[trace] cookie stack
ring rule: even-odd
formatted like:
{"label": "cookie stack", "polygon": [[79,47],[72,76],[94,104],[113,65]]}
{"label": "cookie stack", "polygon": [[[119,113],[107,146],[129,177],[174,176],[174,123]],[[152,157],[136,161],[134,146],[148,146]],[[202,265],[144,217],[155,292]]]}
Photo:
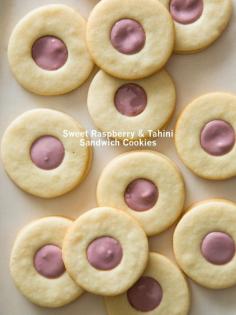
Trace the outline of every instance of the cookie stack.
{"label": "cookie stack", "polygon": [[187,282],[178,268],[166,258],[156,253],[149,253],[147,236],[142,228],[134,218],[123,211],[110,207],[100,207],[91,210],[82,215],[74,222],[62,217],[49,217],[38,220],[25,227],[19,234],[12,250],[10,266],[11,274],[19,290],[32,302],[44,307],[57,307],[62,306],[76,299],[85,291],[104,296],[107,308],[109,314],[135,314],[141,312],[152,312],[156,314],[167,311],[174,314],[178,308],[178,314],[187,314],[190,300]]}
{"label": "cookie stack", "polygon": [[105,0],[98,3],[89,16],[87,28],[87,40],[88,48],[95,63],[102,69],[95,76],[89,89],[88,98],[88,109],[96,127],[104,131],[135,131],[135,137],[140,138],[139,130],[143,130],[142,137],[147,137],[149,129],[156,130],[163,128],[172,116],[175,106],[176,97],[174,84],[169,74],[163,69],[173,52],[180,53],[193,53],[204,49],[214,42],[224,30],[231,16],[232,6],[231,0],[222,2],[211,0],[163,0],[159,1],[153,0],[146,1],[142,0]]}
{"label": "cookie stack", "polygon": [[[39,95],[58,95],[67,93],[82,85],[89,76],[95,63],[100,69],[93,79],[88,92],[88,110],[95,125],[102,131],[134,132],[136,138],[140,138],[139,129],[143,130],[142,137],[147,137],[150,130],[159,130],[168,122],[175,108],[176,96],[175,85],[164,67],[173,53],[193,53],[206,48],[218,38],[228,23],[232,9],[232,0],[217,1],[213,0],[102,0],[93,9],[86,23],[78,12],[64,5],[49,5],[32,11],[19,22],[10,38],[8,52],[10,66],[17,81],[26,89]],[[97,183],[97,208],[89,210],[74,221],[67,218],[58,216],[39,219],[23,228],[16,239],[11,255],[10,270],[17,287],[30,301],[38,305],[51,308],[63,306],[80,297],[84,291],[104,296],[108,315],[134,315],[146,312],[153,315],[188,315],[190,300],[188,285],[180,269],[162,255],[149,252],[148,237],[159,234],[173,225],[182,216],[185,199],[185,187],[182,175],[174,163],[165,156],[155,151],[139,150],[119,155],[105,167]],[[52,198],[65,194],[81,183],[88,173],[91,161],[91,149],[81,145],[80,140],[87,138],[86,132],[75,119],[63,113],[49,109],[38,109],[26,112],[15,120],[6,130],[2,140],[2,160],[9,177],[24,191],[42,198]],[[185,213],[175,229],[173,242],[175,256],[180,268],[192,279],[203,286],[214,289],[225,288],[236,284],[236,257],[235,253],[236,233],[232,222],[236,222],[236,205],[226,200],[209,200],[195,205]],[[236,96],[220,93],[214,93],[199,98],[188,106],[178,120],[176,131],[176,148],[183,162],[197,175],[205,178],[218,180],[236,176],[235,162]],[[63,129],[72,132],[77,137],[63,138]]]}

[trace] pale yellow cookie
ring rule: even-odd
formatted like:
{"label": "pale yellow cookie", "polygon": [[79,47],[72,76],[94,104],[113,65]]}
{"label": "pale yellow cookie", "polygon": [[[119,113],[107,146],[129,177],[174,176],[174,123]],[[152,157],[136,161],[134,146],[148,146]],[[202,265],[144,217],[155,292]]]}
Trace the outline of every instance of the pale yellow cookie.
{"label": "pale yellow cookie", "polygon": [[224,93],[211,93],[202,96],[196,99],[186,107],[180,116],[177,122],[175,134],[175,141],[178,154],[187,167],[189,168],[197,175],[208,179],[221,180],[232,177],[236,175],[236,149],[235,142],[236,120],[236,96]]}
{"label": "pale yellow cookie", "polygon": [[[30,194],[44,198],[50,198],[62,195],[70,191],[84,179],[89,169],[91,158],[91,152],[89,148],[80,144],[80,140],[85,138],[84,129],[71,117],[61,112],[48,109],[35,109],[24,113],[13,121],[6,130],[2,139],[1,150],[2,160],[6,171],[12,180],[22,189]],[[67,133],[63,134],[66,130],[77,134],[77,137],[67,137]]]}
{"label": "pale yellow cookie", "polygon": [[131,81],[117,79],[110,76],[101,70],[97,73],[90,86],[88,96],[88,110],[96,126],[101,130],[107,132],[111,131],[128,133],[135,132],[135,138],[139,138],[139,132],[141,129],[144,136],[148,136],[148,130],[159,130],[165,125],[170,118],[175,108],[175,104],[176,96],[174,83],[167,72],[163,70],[152,76],[144,79]]}
{"label": "pale yellow cookie", "polygon": [[115,207],[127,212],[140,222],[147,235],[154,235],[163,231],[169,227],[175,222],[182,212],[185,198],[185,191],[184,182],[181,174],[174,163],[165,156],[154,151],[133,151],[133,152],[122,154],[112,160],[104,169],[98,181],[97,188],[97,202],[99,206],[106,206]]}
{"label": "pale yellow cookie", "polygon": [[111,296],[123,293],[134,284],[141,275],[146,267],[148,256],[148,242],[144,232],[137,222],[130,216],[119,210],[108,207],[102,207],[93,209],[80,216],[74,223],[69,230],[65,238],[63,246],[63,257],[67,271],[76,282],[87,291],[97,294]]}
{"label": "pale yellow cookie", "polygon": [[213,199],[204,201],[192,206],[190,210],[186,213],[178,224],[174,233],[174,252],[178,263],[181,268],[189,277],[202,286],[213,289],[221,289],[230,287],[236,284],[236,257],[235,252],[236,232],[235,228],[236,216],[236,205],[228,200]]}
{"label": "pale yellow cookie", "polygon": [[105,0],[99,2],[95,7],[89,16],[87,28],[87,41],[90,52],[96,64],[106,72],[116,77],[124,79],[138,79],[146,77],[161,69],[165,64],[172,53],[174,41],[174,29],[172,20],[170,15],[164,6],[155,0]]}
{"label": "pale yellow cookie", "polygon": [[215,0],[158,0],[168,8],[174,21],[176,38],[175,36],[175,45],[174,50],[178,53],[192,53],[200,51],[208,47],[222,34],[228,24],[232,14],[232,0],[225,0],[223,1]]}
{"label": "pale yellow cookie", "polygon": [[[47,5],[34,10],[28,14],[18,23],[13,31],[9,41],[8,50],[8,57],[11,69],[18,82],[26,89],[37,94],[44,95],[57,95],[66,93],[78,87],[87,79],[93,68],[93,63],[87,49],[85,37],[86,27],[86,23],[79,13],[67,6],[63,5]],[[52,37],[49,40],[38,42],[37,41],[48,36]],[[47,69],[50,65],[50,70]]]}
{"label": "pale yellow cookie", "polygon": [[163,256],[156,253],[150,253],[147,267],[143,275],[135,285],[124,294],[114,297],[106,297],[105,300],[108,315],[139,315],[147,313],[151,315],[165,315],[169,314],[174,315],[187,315],[190,307],[190,295],[187,283],[184,277],[178,268],[170,260]]}
{"label": "pale yellow cookie", "polygon": [[17,237],[12,250],[10,262],[10,269],[11,275],[17,287],[23,295],[33,303],[45,307],[53,308],[60,307],[69,303],[78,298],[84,291],[73,281],[65,270],[61,252],[62,243],[65,235],[72,222],[71,220],[61,217],[45,217],[29,224],[21,230]]}

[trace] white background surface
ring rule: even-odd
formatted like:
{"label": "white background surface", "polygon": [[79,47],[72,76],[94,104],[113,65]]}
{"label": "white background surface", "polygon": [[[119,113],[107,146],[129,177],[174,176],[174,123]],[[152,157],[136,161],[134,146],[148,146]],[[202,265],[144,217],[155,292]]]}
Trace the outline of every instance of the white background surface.
{"label": "white background surface", "polygon": [[[9,179],[4,172],[2,165],[0,165],[0,270],[0,315],[49,315],[53,314],[64,315],[106,315],[101,298],[86,294],[77,301],[63,308],[54,310],[43,309],[33,305],[24,298],[16,289],[10,277],[8,267],[10,252],[16,235],[20,228],[34,219],[50,215],[63,215],[75,218],[82,212],[96,206],[95,194],[96,182],[103,167],[115,156],[128,149],[124,148],[96,148],[91,172],[82,185],[67,195],[51,200],[44,200],[28,195],[17,188]],[[33,8],[51,3],[64,3],[78,9],[83,16],[87,17],[91,9],[99,1],[95,0],[66,0],[62,1],[28,0],[0,0],[0,31],[1,35],[0,66],[0,131],[1,135],[10,122],[24,111],[35,108],[51,108],[63,111],[78,119],[85,127],[92,128],[93,124],[88,114],[86,104],[86,98],[89,82],[79,89],[67,95],[58,97],[42,97],[34,95],[22,89],[13,78],[8,67],[7,56],[7,44],[10,33],[17,21]],[[235,15],[233,15],[229,28],[215,44],[204,52],[187,56],[173,56],[170,60],[167,67],[176,82],[178,99],[176,113],[171,122],[170,127],[174,126],[176,118],[184,106],[194,98],[204,93],[216,91],[228,91],[236,94],[236,24]],[[214,197],[227,198],[236,201],[236,179],[220,182],[211,182],[195,177],[177,158],[173,140],[161,140],[157,149],[176,161],[183,172],[187,186],[187,195],[186,206],[196,201]],[[192,307],[189,315],[236,315],[236,287],[220,291],[213,291],[202,288],[189,281],[192,291]],[[172,257],[171,229],[161,235],[150,240],[151,249]],[[236,1],[234,0],[234,12],[236,9]]]}

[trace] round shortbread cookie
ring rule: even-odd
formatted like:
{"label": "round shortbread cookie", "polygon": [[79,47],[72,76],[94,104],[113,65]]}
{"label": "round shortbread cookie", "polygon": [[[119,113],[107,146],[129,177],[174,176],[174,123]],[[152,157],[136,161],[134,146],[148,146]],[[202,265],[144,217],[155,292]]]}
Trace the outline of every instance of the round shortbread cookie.
{"label": "round shortbread cookie", "polygon": [[123,293],[133,285],[141,275],[146,267],[148,256],[148,242],[145,233],[136,221],[130,216],[119,210],[112,208],[102,207],[93,209],[83,214],[77,219],[69,230],[65,238],[63,245],[63,257],[67,271],[76,282],[87,291],[101,295],[115,295]]}
{"label": "round shortbread cookie", "polygon": [[232,12],[232,0],[219,1],[217,0],[161,0],[159,1],[168,8],[174,21],[176,38],[175,36],[175,45],[174,50],[178,53],[192,53],[200,51],[208,47],[222,34],[229,22]]}
{"label": "round shortbread cookie", "polygon": [[31,223],[22,229],[17,237],[12,250],[10,262],[10,271],[13,279],[17,287],[25,297],[34,303],[43,307],[47,307],[51,308],[60,307],[69,303],[78,298],[84,292],[70,277],[66,271],[63,263],[61,251],[62,243],[65,235],[72,222],[71,220],[61,217],[46,217]]}
{"label": "round shortbread cookie", "polygon": [[196,99],[186,107],[180,116],[177,122],[175,136],[175,141],[177,150],[180,157],[185,164],[189,168],[197,175],[208,179],[221,180],[232,177],[236,175],[236,166],[235,162],[236,156],[235,135],[236,127],[236,96],[224,93],[210,93],[202,96]]}
{"label": "round shortbread cookie", "polygon": [[236,205],[230,201],[213,199],[204,201],[192,206],[190,210],[186,213],[178,224],[174,233],[174,252],[178,263],[181,268],[189,277],[202,286],[213,289],[221,289],[230,287],[236,284],[236,258],[235,251],[236,233],[235,229],[236,215]]}
{"label": "round shortbread cookie", "polygon": [[170,260],[163,256],[155,253],[150,253],[148,265],[143,275],[135,285],[124,294],[114,297],[106,297],[105,300],[108,315],[134,315],[147,313],[151,315],[164,315],[168,314],[175,315],[187,315],[190,305],[190,295],[187,283],[182,273]]}
{"label": "round shortbread cookie", "polygon": [[116,77],[124,79],[138,79],[146,77],[161,69],[165,64],[169,58],[172,52],[174,43],[174,29],[172,20],[170,15],[164,6],[156,0],[129,0],[129,3],[125,0],[105,0],[99,2],[92,11],[89,17],[87,27],[87,41],[90,52],[96,64],[106,72]]}
{"label": "round shortbread cookie", "polygon": [[[85,138],[84,129],[72,118],[64,113],[48,109],[35,109],[24,113],[13,121],[6,130],[2,139],[1,150],[2,160],[6,171],[12,180],[22,189],[30,194],[44,198],[50,198],[62,195],[70,191],[82,181],[87,174],[90,165],[91,157],[91,152],[89,148],[80,144],[80,140]],[[76,134],[76,137],[64,137],[64,129]]]}
{"label": "round shortbread cookie", "polygon": [[165,156],[154,151],[135,151],[122,154],[112,160],[104,169],[99,179],[97,186],[97,201],[99,206],[109,206],[118,208],[127,212],[140,222],[147,235],[154,235],[163,231],[169,227],[175,222],[182,212],[185,198],[185,191],[184,182],[181,174],[174,163]]}
{"label": "round shortbread cookie", "polygon": [[86,27],[86,23],[79,13],[67,6],[63,5],[48,5],[34,10],[28,14],[18,23],[13,31],[9,41],[8,52],[8,58],[13,73],[18,82],[26,89],[37,94],[44,95],[57,95],[66,93],[78,87],[87,79],[93,68],[93,63],[87,49],[85,37]]}
{"label": "round shortbread cookie", "polygon": [[144,79],[132,81],[117,79],[110,76],[101,70],[97,73],[90,86],[88,96],[88,110],[96,126],[101,130],[106,132],[110,131],[114,131],[127,133],[131,131],[135,133],[137,139],[139,136],[139,132],[141,129],[144,136],[148,136],[148,130],[159,130],[165,125],[170,118],[175,108],[176,95],[174,83],[167,72],[163,70],[152,76]]}

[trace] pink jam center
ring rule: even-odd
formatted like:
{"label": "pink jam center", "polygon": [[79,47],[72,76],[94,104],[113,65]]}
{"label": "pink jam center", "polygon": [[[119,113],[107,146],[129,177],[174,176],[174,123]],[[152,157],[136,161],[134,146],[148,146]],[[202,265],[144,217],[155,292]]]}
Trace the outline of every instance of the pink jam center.
{"label": "pink jam center", "polygon": [[62,259],[62,253],[60,248],[54,245],[46,245],[39,249],[36,253],[34,257],[34,266],[38,273],[43,276],[47,278],[57,278],[61,276],[65,271],[65,268],[64,263]]}
{"label": "pink jam center", "polygon": [[205,151],[211,155],[218,156],[224,155],[231,151],[235,143],[235,132],[232,126],[228,123],[222,120],[214,120],[209,122],[203,127],[203,128],[201,132],[200,139],[200,143],[202,147]]}
{"label": "pink jam center", "polygon": [[45,36],[40,38],[35,41],[32,47],[32,57],[36,64],[42,69],[51,71],[56,70],[62,67],[66,62],[68,58],[68,51],[63,41],[56,37],[52,36]]}
{"label": "pink jam center", "polygon": [[127,187],[125,191],[124,196],[125,201],[129,208],[130,208],[136,211],[145,211],[150,209],[156,204],[158,197],[158,190],[156,186],[152,181],[145,179],[140,178],[131,182]]}
{"label": "pink jam center", "polygon": [[134,20],[130,19],[122,19],[118,21],[113,25],[110,35],[110,39],[113,46],[113,47],[121,53],[129,55],[137,53],[144,47],[146,39],[146,36],[143,28],[141,24]]}
{"label": "pink jam center", "polygon": [[87,249],[87,258],[90,264],[95,268],[99,270],[109,270],[113,269],[119,265],[123,256],[123,253],[122,248],[118,240],[115,239],[108,236],[104,236],[96,239],[90,243]]}
{"label": "pink jam center", "polygon": [[203,0],[171,0],[170,3],[170,12],[172,16],[175,21],[181,24],[190,24],[196,21],[201,17],[203,10],[204,7]]}
{"label": "pink jam center", "polygon": [[60,165],[63,160],[64,156],[64,147],[60,140],[52,136],[43,136],[39,138],[32,144],[30,152],[31,158],[31,159],[36,166],[42,169],[46,170],[50,170],[54,169]]}
{"label": "pink jam center", "polygon": [[136,284],[127,291],[127,297],[130,304],[130,305],[138,311],[144,312],[148,312],[153,310],[159,306],[162,300],[163,294],[162,289],[159,283],[154,279],[150,277],[145,276],[140,278]]}
{"label": "pink jam center", "polygon": [[222,265],[227,263],[231,261],[235,254],[235,243],[234,241],[228,234],[220,232],[212,232],[208,234],[207,234],[203,240],[201,246],[201,250],[202,254],[207,261],[213,264],[218,265]]}
{"label": "pink jam center", "polygon": [[125,84],[118,89],[116,93],[114,102],[117,109],[120,113],[126,116],[136,116],[143,112],[147,104],[147,96],[143,88],[136,84]]}

